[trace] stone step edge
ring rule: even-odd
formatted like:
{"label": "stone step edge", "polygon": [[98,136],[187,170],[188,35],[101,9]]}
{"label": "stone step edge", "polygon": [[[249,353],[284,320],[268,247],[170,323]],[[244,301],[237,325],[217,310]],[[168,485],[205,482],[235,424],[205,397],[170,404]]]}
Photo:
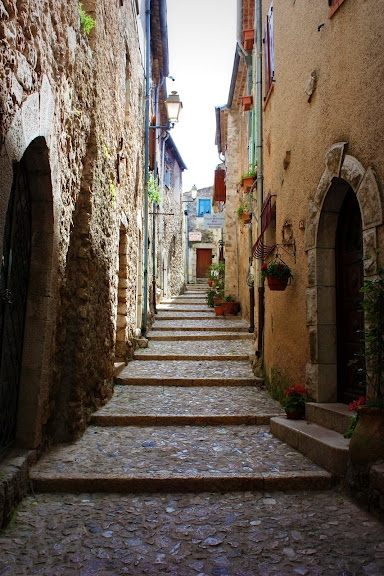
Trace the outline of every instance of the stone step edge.
{"label": "stone step edge", "polygon": [[182,360],[195,361],[205,360],[216,361],[225,361],[229,362],[234,361],[236,362],[241,361],[245,361],[249,360],[249,354],[240,354],[236,355],[224,354],[211,354],[213,355],[205,354],[193,354],[189,355],[180,353],[181,354],[164,354],[134,353],[133,360],[146,361],[168,361],[177,360],[184,361]]}
{"label": "stone step edge", "polygon": [[143,415],[137,415],[115,414],[112,415],[94,414],[91,419],[91,425],[103,427],[114,426],[204,426],[227,425],[245,425],[254,426],[269,425],[270,419],[278,414],[275,412],[271,414],[226,415],[228,414],[218,415],[175,415],[171,414],[167,415],[153,415],[149,414]]}
{"label": "stone step edge", "polygon": [[270,430],[273,435],[308,457],[317,464],[338,477],[342,477],[346,475],[349,452],[348,448],[349,442],[341,434],[305,420],[289,420],[285,417],[272,417],[270,423]]}
{"label": "stone step edge", "polygon": [[147,339],[151,341],[200,341],[210,341],[214,342],[218,340],[228,341],[237,340],[253,340],[253,334],[238,332],[240,333],[225,333],[203,334],[196,333],[192,335],[185,334],[169,335],[157,335],[151,333],[147,334]]}
{"label": "stone step edge", "polygon": [[192,327],[184,326],[179,327],[171,326],[158,326],[154,325],[151,327],[151,331],[184,331],[215,332],[231,332],[248,333],[248,328],[245,326],[233,327],[235,326],[217,326],[213,327],[199,326],[190,326]]}
{"label": "stone step edge", "polygon": [[33,492],[65,492],[92,493],[96,492],[127,493],[144,493],[208,492],[256,491],[309,490],[328,490],[335,482],[334,476],[325,471],[302,471],[282,473],[262,473],[258,475],[238,476],[234,477],[226,476],[205,476],[201,474],[194,476],[169,476],[165,478],[144,477],[140,478],[136,477],[94,476],[71,478],[65,477],[45,478],[34,474],[32,468],[30,475]]}
{"label": "stone step edge", "polygon": [[259,387],[264,385],[264,379],[255,377],[243,378],[197,378],[169,378],[161,376],[157,377],[115,377],[115,384],[126,386],[132,385],[137,386],[168,386],[197,387],[201,386],[205,387],[214,386],[235,386],[257,386]]}
{"label": "stone step edge", "polygon": [[355,415],[355,412],[349,410],[347,404],[335,403],[316,403],[308,402],[306,405],[306,419],[314,423],[344,435],[349,427],[351,418]]}

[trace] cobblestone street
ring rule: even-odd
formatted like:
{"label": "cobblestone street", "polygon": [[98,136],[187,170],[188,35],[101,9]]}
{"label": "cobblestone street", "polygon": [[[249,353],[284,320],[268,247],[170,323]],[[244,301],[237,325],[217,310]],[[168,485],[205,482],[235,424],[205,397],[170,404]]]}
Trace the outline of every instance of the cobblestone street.
{"label": "cobblestone street", "polygon": [[[215,318],[205,304],[203,291],[192,291],[160,306],[156,323],[148,335],[149,347],[136,351],[135,360],[119,371],[113,399],[94,415],[92,424],[77,442],[53,448],[30,471],[32,494],[23,501],[9,526],[0,534],[0,575],[12,576],[40,574],[47,576],[149,574],[172,574],[176,576],[382,576],[384,572],[384,525],[345,494],[329,473],[270,433],[269,419],[282,413],[280,406],[270,398],[252,372],[248,357],[253,354],[252,339],[242,318]],[[176,319],[187,309],[189,316],[182,321]]]}

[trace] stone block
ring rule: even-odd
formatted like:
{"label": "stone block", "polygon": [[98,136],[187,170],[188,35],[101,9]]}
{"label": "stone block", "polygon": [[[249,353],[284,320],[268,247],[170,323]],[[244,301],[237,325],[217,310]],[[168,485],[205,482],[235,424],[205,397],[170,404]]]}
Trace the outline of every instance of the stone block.
{"label": "stone block", "polygon": [[349,155],[346,155],[341,168],[340,177],[348,182],[354,191],[356,192],[365,173],[365,170],[362,164],[355,158]]}
{"label": "stone block", "polygon": [[366,171],[357,192],[357,196],[361,209],[363,224],[363,230],[365,230],[383,224],[383,219],[382,204],[378,181],[375,171],[370,166]]}
{"label": "stone block", "polygon": [[34,93],[27,98],[22,107],[22,124],[24,135],[24,139],[27,147],[36,137],[40,136],[39,135],[39,93]]}

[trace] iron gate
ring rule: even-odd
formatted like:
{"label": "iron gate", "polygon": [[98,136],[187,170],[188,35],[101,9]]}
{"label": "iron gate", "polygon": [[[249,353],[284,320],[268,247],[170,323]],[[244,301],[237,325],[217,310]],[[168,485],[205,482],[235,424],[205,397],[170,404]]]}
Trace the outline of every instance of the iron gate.
{"label": "iron gate", "polygon": [[14,174],[13,181],[6,218],[3,242],[3,251],[0,275],[0,457],[2,457],[13,442],[15,438],[17,412],[23,345],[24,330],[31,248],[31,218],[30,199],[25,169],[22,161],[14,165]]}

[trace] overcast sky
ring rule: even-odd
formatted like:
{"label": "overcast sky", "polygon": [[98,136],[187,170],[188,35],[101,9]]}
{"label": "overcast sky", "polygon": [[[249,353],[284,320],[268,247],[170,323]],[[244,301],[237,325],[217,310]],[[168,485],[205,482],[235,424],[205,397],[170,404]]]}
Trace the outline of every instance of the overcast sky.
{"label": "overcast sky", "polygon": [[171,131],[171,135],[188,169],[183,174],[183,190],[187,192],[195,183],[198,189],[213,185],[214,170],[220,161],[215,144],[215,106],[226,105],[228,97],[236,46],[236,0],[167,0],[169,57],[169,70],[175,81],[167,80],[167,89],[169,94],[172,90],[177,90],[183,103],[183,109],[180,116],[178,125]]}

